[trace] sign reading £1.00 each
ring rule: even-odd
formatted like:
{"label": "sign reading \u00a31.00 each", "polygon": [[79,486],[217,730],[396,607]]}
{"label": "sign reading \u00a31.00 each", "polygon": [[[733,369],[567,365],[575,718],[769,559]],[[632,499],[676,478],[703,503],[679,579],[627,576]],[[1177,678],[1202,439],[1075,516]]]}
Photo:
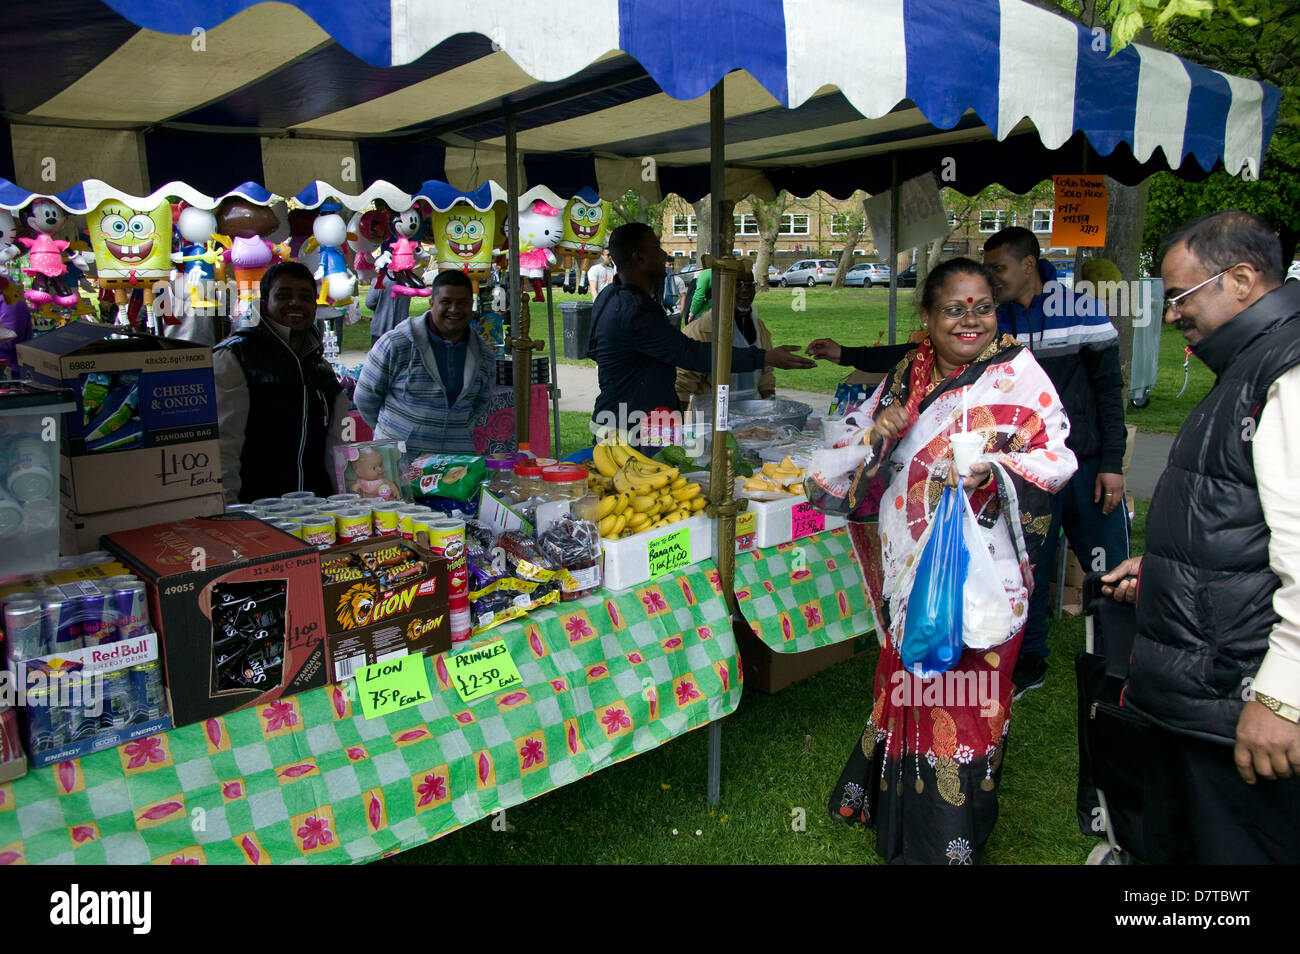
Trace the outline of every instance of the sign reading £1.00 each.
{"label": "sign reading \u00a31.00 each", "polygon": [[1051,242],[1053,246],[1069,246],[1100,247],[1105,245],[1108,213],[1108,196],[1104,178],[1099,175],[1062,175],[1053,177],[1055,200],[1052,224]]}
{"label": "sign reading \u00a31.00 each", "polygon": [[791,517],[792,525],[792,540],[824,531],[825,527],[825,516],[805,502],[797,505],[792,509]]}
{"label": "sign reading \u00a31.00 each", "polygon": [[364,717],[370,719],[386,715],[398,710],[428,702],[431,696],[424,655],[419,653],[366,666],[356,672],[356,686]]}
{"label": "sign reading \u00a31.00 each", "polygon": [[523,680],[503,639],[488,644],[460,651],[445,659],[450,671],[451,678],[462,701],[468,703],[482,697],[523,684]]}
{"label": "sign reading \u00a31.00 each", "polygon": [[647,542],[650,578],[690,565],[690,556],[691,544],[689,527],[683,527],[677,530]]}

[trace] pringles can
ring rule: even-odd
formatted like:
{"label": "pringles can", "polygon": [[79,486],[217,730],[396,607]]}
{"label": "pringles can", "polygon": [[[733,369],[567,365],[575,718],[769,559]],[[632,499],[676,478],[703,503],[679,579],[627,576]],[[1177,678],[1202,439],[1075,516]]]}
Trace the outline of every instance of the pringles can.
{"label": "pringles can", "polygon": [[472,623],[468,585],[468,568],[466,546],[466,530],[464,521],[446,518],[435,518],[427,521],[429,543],[428,547],[433,553],[446,561],[449,577],[448,592],[449,618],[452,643],[468,640],[471,633]]}

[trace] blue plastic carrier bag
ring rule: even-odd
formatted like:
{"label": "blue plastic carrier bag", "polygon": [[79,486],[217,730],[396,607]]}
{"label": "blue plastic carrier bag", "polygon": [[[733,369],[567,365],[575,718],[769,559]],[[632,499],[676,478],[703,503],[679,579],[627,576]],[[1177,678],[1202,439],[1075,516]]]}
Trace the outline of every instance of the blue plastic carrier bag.
{"label": "blue plastic carrier bag", "polygon": [[969,555],[963,539],[964,506],[958,495],[961,491],[945,486],[941,500],[934,515],[930,535],[918,562],[906,610],[905,626],[900,651],[902,663],[908,671],[926,679],[955,667],[963,649],[963,595],[969,559]]}

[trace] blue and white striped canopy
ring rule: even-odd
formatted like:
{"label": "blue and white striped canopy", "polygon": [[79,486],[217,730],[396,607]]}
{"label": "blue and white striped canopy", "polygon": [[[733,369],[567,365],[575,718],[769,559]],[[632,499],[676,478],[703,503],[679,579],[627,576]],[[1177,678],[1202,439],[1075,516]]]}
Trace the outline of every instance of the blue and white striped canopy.
{"label": "blue and white striped canopy", "polygon": [[945,182],[969,193],[993,181],[1024,188],[1051,173],[1103,171],[1130,183],[1164,167],[1195,178],[1220,165],[1231,173],[1257,174],[1277,117],[1280,91],[1137,45],[1109,57],[1105,37],[1020,0],[589,0],[572,7],[546,0],[479,0],[471,5],[422,0],[292,0],[280,4],[245,0],[68,0],[55,4],[21,0],[7,7],[0,36],[0,113],[14,148],[0,151],[0,176],[32,191],[55,194],[93,177],[140,196],[178,179],[214,196],[250,180],[289,196],[316,179],[343,185],[386,180],[413,192],[426,180],[444,180],[463,189],[492,178],[504,182],[504,115],[515,114],[525,187],[544,184],[564,196],[594,182],[606,198],[630,188],[697,198],[708,191],[709,90],[721,80],[725,90],[727,162],[737,188],[878,192],[890,180],[889,155],[899,156],[901,177],[942,168]]}

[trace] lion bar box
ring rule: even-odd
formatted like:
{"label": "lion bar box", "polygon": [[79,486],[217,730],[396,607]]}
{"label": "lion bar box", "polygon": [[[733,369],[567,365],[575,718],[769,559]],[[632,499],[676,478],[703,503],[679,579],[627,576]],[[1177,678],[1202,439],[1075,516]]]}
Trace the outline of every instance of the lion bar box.
{"label": "lion bar box", "polygon": [[429,550],[403,538],[387,536],[334,547],[320,554],[325,611],[330,681],[341,682],[353,677],[357,668],[419,652],[430,656],[451,649],[448,591],[449,577],[446,561]]}
{"label": "lion bar box", "polygon": [[147,583],[151,614],[160,637],[174,724],[181,726],[214,718],[246,706],[262,706],[293,694],[326,684],[325,627],[318,550],[260,520],[232,514],[207,518],[194,518],[106,535],[104,545]]}

